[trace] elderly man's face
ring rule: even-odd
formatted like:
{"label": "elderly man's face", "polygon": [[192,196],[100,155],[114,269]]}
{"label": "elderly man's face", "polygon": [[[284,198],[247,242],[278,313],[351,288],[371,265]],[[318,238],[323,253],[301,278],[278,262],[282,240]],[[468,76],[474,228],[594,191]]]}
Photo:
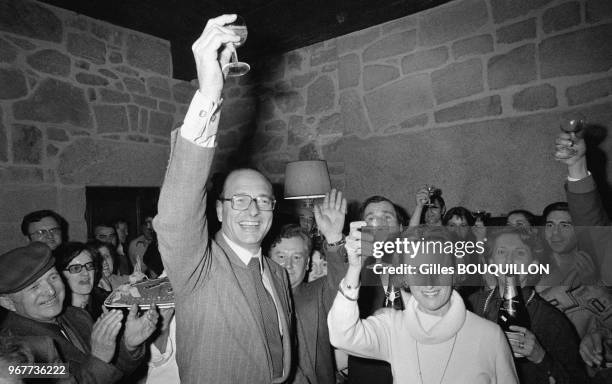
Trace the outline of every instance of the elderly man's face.
{"label": "elderly man's face", "polygon": [[577,240],[571,216],[568,211],[551,211],[546,218],[545,230],[544,231],[546,241],[552,250],[557,253],[567,253],[573,251],[577,245]]}
{"label": "elderly man's face", "polygon": [[117,236],[114,227],[98,226],[94,229],[94,237],[98,240],[105,243],[109,243],[116,247],[117,245]]}
{"label": "elderly man's face", "polygon": [[[232,201],[217,201],[217,215],[222,224],[222,231],[229,239],[242,247],[251,251],[256,252],[260,247],[261,242],[267,233],[271,225],[273,216],[273,211],[265,211],[258,208],[255,200],[253,200],[247,209],[242,211],[232,208]],[[272,187],[262,174],[253,170],[241,170],[231,173],[225,183],[223,197],[229,199],[235,195],[247,195],[252,198],[263,197],[273,198],[273,192]]]}
{"label": "elderly man's face", "polygon": [[401,232],[401,226],[396,213],[394,206],[387,201],[381,201],[379,202],[374,202],[367,205],[364,210],[363,219],[367,224],[368,226],[375,227],[389,227],[390,232]]}
{"label": "elderly man's face", "polygon": [[292,288],[294,288],[302,283],[306,274],[309,256],[308,253],[308,246],[306,242],[303,238],[297,236],[290,238],[284,238],[270,249],[270,258],[282,266],[287,270]]}
{"label": "elderly man's face", "polygon": [[62,244],[62,236],[60,224],[52,217],[48,216],[43,218],[37,222],[30,223],[28,227],[28,237],[30,242],[36,241],[45,243],[52,250],[53,250]]}
{"label": "elderly man's face", "polygon": [[53,267],[29,286],[16,293],[7,295],[12,301],[14,306],[13,310],[18,314],[33,320],[45,322],[53,321],[61,312],[63,303],[65,296],[65,289],[60,275],[57,270]]}

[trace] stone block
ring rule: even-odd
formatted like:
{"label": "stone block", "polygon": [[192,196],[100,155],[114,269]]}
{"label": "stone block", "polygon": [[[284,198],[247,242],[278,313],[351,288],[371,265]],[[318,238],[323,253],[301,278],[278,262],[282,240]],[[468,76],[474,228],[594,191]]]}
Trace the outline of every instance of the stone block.
{"label": "stone block", "polygon": [[67,48],[68,52],[78,57],[81,57],[97,64],[104,64],[106,61],[106,47],[105,43],[87,34],[79,33],[68,33],[67,40]]}
{"label": "stone block", "polygon": [[[18,185],[5,185],[0,191],[0,211],[3,212],[2,218],[2,222],[14,222],[15,227],[19,228],[19,224],[26,213],[42,209],[56,209],[56,201],[57,197],[56,188],[52,186]],[[22,246],[24,240],[20,232],[16,231],[19,235],[19,240]]]}
{"label": "stone block", "polygon": [[603,20],[612,18],[612,3],[608,0],[587,0],[586,5],[586,18],[587,22],[591,23],[598,22]]}
{"label": "stone block", "polygon": [[328,49],[322,49],[314,51],[311,55],[310,62],[311,67],[317,66],[323,64],[331,62],[336,61],[338,57],[337,47],[333,47]]}
{"label": "stone block", "polygon": [[433,103],[430,81],[428,75],[423,74],[404,78],[394,83],[384,86],[366,94],[364,98],[368,116],[375,131],[379,131],[391,124],[395,124],[415,114],[432,107]]}
{"label": "stone block", "polygon": [[281,156],[283,157],[275,156],[267,157],[261,161],[261,165],[266,174],[284,174],[286,165],[289,160],[287,156]]}
{"label": "stone block", "polygon": [[0,2],[0,30],[14,34],[32,38],[60,43],[62,41],[63,29],[61,20],[49,9],[36,2],[19,0],[5,0]]}
{"label": "stone block", "polygon": [[434,113],[434,116],[436,123],[444,123],[448,122],[500,115],[502,112],[501,100],[499,95],[495,95],[476,100],[460,103],[451,107],[439,110]]}
{"label": "stone block", "polygon": [[561,4],[555,7],[546,10],[542,16],[543,24],[543,29],[545,33],[549,33],[566,29],[579,24],[580,22],[580,4],[576,1]]}
{"label": "stone block", "polygon": [[116,74],[109,70],[104,68],[102,68],[98,70],[99,73],[111,79],[117,79],[119,78]]}
{"label": "stone block", "polygon": [[354,32],[350,34],[343,36],[337,38],[337,44],[338,54],[342,55],[349,52],[361,49],[377,39],[380,35],[380,27],[373,27],[367,29],[363,31]]}
{"label": "stone block", "polygon": [[399,69],[393,66],[385,65],[367,65],[364,67],[363,78],[363,84],[364,90],[368,91],[393,80],[399,78],[400,74]]}
{"label": "stone block", "polygon": [[174,119],[172,115],[155,111],[151,111],[150,114],[149,133],[153,135],[161,136],[170,137],[170,133],[173,129]]}
{"label": "stone block", "polygon": [[59,148],[52,144],[48,144],[46,148],[47,157],[49,158],[51,157],[55,157],[59,151]]}
{"label": "stone block", "polygon": [[338,64],[338,75],[339,89],[341,90],[349,87],[358,86],[361,73],[361,67],[359,57],[357,54],[350,54],[340,57]]}
{"label": "stone block", "polygon": [[149,90],[151,96],[167,100],[170,100],[172,95],[171,96],[171,91],[156,87],[150,87]]}
{"label": "stone block", "polygon": [[65,142],[69,141],[70,139],[65,129],[52,127],[48,127],[46,131],[47,138],[52,141]]}
{"label": "stone block", "polygon": [[100,133],[123,132],[129,131],[129,124],[125,106],[111,105],[95,105],[93,106],[97,128],[97,132]]}
{"label": "stone block", "polygon": [[407,74],[423,70],[436,68],[446,63],[449,57],[448,48],[444,46],[436,48],[428,50],[416,52],[403,57],[401,63],[402,73]]}
{"label": "stone block", "polygon": [[474,58],[466,61],[453,63],[441,69],[434,71],[431,75],[431,86],[437,103],[439,104],[460,98],[466,97],[483,91],[483,81],[482,64],[480,59]]}
{"label": "stone block", "polygon": [[88,71],[91,66],[92,65],[88,62],[84,60],[75,60],[74,65],[76,68],[83,69],[86,71]]}
{"label": "stone block", "polygon": [[568,105],[575,105],[587,103],[595,100],[609,96],[612,94],[612,78],[608,77],[608,78],[593,80],[574,86],[567,87],[566,96],[568,101]]}
{"label": "stone block", "polygon": [[21,166],[7,166],[5,167],[0,167],[0,182],[3,186],[11,184],[36,184],[43,183],[45,179],[43,171],[41,168],[28,166],[23,167]]}
{"label": "stone block", "polygon": [[197,87],[187,82],[180,82],[172,85],[172,91],[175,102],[186,104],[190,102],[193,97]]}
{"label": "stone block", "polygon": [[407,16],[409,17],[405,17],[387,22],[381,25],[382,30],[382,34],[385,34],[414,28],[418,26],[417,18],[412,16]]}
{"label": "stone block", "polygon": [[105,25],[92,22],[91,25],[91,31],[93,35],[102,40],[110,42],[112,34],[111,30],[108,25]]}
{"label": "stone block", "polygon": [[[315,114],[329,110],[335,106],[335,87],[332,78],[326,75],[321,76],[310,85],[308,86],[307,91],[306,109],[305,110],[306,114]],[[295,111],[287,111],[291,113]]]}
{"label": "stone block", "polygon": [[0,62],[9,63],[10,63],[14,62],[17,56],[17,49],[6,40],[0,38]]}
{"label": "stone block", "polygon": [[105,78],[97,75],[87,73],[79,72],[81,73],[77,73],[75,77],[77,81],[78,82],[82,84],[96,86],[105,86],[109,84],[109,80]]}
{"label": "stone block", "polygon": [[536,79],[537,75],[535,52],[535,44],[527,44],[514,49],[504,54],[491,57],[488,61],[488,84],[490,89],[499,89],[518,84],[524,84]]}
{"label": "stone block", "polygon": [[96,91],[94,88],[88,88],[87,91],[87,96],[89,101],[95,101],[97,100],[97,96]]}
{"label": "stone block", "polygon": [[138,131],[139,125],[139,109],[137,106],[133,105],[128,105],[127,107],[129,123],[130,123],[130,130],[133,131]]}
{"label": "stone block", "polygon": [[326,135],[340,133],[343,131],[343,124],[342,117],[340,113],[335,113],[329,116],[325,116],[320,119],[318,127],[318,135]]}
{"label": "stone block", "polygon": [[148,110],[144,109],[140,109],[139,130],[140,132],[144,133],[148,132],[149,122],[149,114]]}
{"label": "stone block", "polygon": [[132,76],[139,76],[139,72],[133,68],[130,67],[125,65],[121,65],[114,67],[114,70],[127,75]]}
{"label": "stone block", "polygon": [[386,36],[371,44],[364,50],[362,55],[364,63],[366,62],[407,53],[411,51],[416,47],[417,39],[416,29],[408,31],[397,33]]}
{"label": "stone block", "polygon": [[279,135],[285,134],[287,131],[287,123],[284,122],[286,121],[280,120],[275,120],[268,123],[264,125],[264,131],[267,132],[273,133]]}
{"label": "stone block", "polygon": [[109,55],[109,62],[113,64],[118,64],[123,62],[123,57],[121,53],[116,51],[112,51]]}
{"label": "stone block", "polygon": [[403,129],[407,129],[417,127],[421,127],[426,125],[429,119],[428,115],[426,114],[422,114],[414,117],[409,118],[400,123],[399,126]]}
{"label": "stone block", "polygon": [[131,186],[144,186],[161,185],[167,164],[169,146],[144,145],[140,143],[118,141],[96,140],[89,138],[83,138],[74,141],[61,152],[58,163],[57,172],[60,181],[65,185]]}
{"label": "stone block", "polygon": [[135,34],[130,34],[127,38],[126,44],[127,55],[126,60],[129,65],[142,69],[151,71],[162,75],[171,76],[172,72],[172,64],[169,43],[162,40]]}
{"label": "stone block", "polygon": [[240,135],[235,131],[223,131],[218,137],[217,148],[230,149],[237,148],[240,143]]}
{"label": "stone block", "polygon": [[18,47],[24,50],[29,51],[34,50],[37,46],[28,40],[12,36],[4,36]]}
{"label": "stone block", "polygon": [[137,95],[133,95],[133,101],[138,105],[152,109],[157,109],[157,101],[154,99],[149,97]]}
{"label": "stone block", "polygon": [[43,79],[31,96],[27,99],[13,104],[13,114],[16,119],[37,121],[49,123],[67,123],[82,128],[88,128],[92,126],[91,110],[85,97],[85,93],[82,89],[75,87],[68,83],[50,78]]}
{"label": "stone block", "polygon": [[553,0],[491,0],[493,19],[495,23],[500,23],[504,21],[528,14],[530,11],[543,8],[543,6],[551,2]]}
{"label": "stone block", "polygon": [[423,13],[419,18],[419,37],[420,45],[425,46],[432,46],[454,40],[472,34],[477,31],[489,21],[488,12],[485,0],[464,0],[462,1],[454,2],[435,8]]}
{"label": "stone block", "polygon": [[39,71],[53,75],[66,76],[70,73],[70,58],[62,53],[53,49],[44,49],[28,56],[26,60],[31,67]]}
{"label": "stone block", "polygon": [[548,78],[575,75],[579,74],[608,71],[612,65],[612,49],[610,49],[610,41],[612,41],[612,24],[607,24],[560,35],[554,36],[541,42],[539,46],[539,52],[541,68],[541,78]]}
{"label": "stone block", "polygon": [[41,131],[35,126],[19,124],[14,124],[12,128],[12,144],[13,162],[17,164],[41,164],[42,160],[42,151],[43,143]]}
{"label": "stone block", "polygon": [[493,40],[492,36],[487,34],[468,38],[457,41],[452,44],[452,49],[453,55],[455,59],[471,55],[480,55],[488,53],[494,51],[493,44]]}
{"label": "stone block", "polygon": [[173,104],[168,102],[160,101],[159,104],[159,109],[160,111],[169,113],[174,114],[176,111],[176,106]]}
{"label": "stone block", "polygon": [[371,131],[359,93],[355,90],[347,90],[340,95],[339,101],[343,127],[343,133],[348,134],[356,134],[360,136],[370,135]]}
{"label": "stone block", "polygon": [[65,21],[66,26],[72,28],[82,31],[87,31],[88,27],[88,19],[83,15],[75,15],[74,17],[70,18]]}
{"label": "stone block", "polygon": [[302,145],[307,142],[310,138],[310,134],[308,126],[304,124],[302,116],[293,115],[295,116],[290,116],[288,126],[288,146],[298,146]]}
{"label": "stone block", "polygon": [[531,18],[526,20],[515,23],[498,29],[496,33],[497,37],[497,42],[502,43],[509,44],[528,39],[535,39],[537,34],[536,29],[536,18]]}
{"label": "stone block", "polygon": [[302,65],[304,58],[300,53],[300,52],[295,51],[287,54],[286,58],[287,64],[287,69],[290,71],[299,71],[302,69]]}
{"label": "stone block", "polygon": [[7,131],[5,126],[3,122],[3,111],[1,107],[0,109],[0,161],[4,162],[8,161],[8,150]]}
{"label": "stone block", "polygon": [[[83,221],[85,216],[86,206],[86,187],[62,187],[58,189],[58,210],[67,221],[74,222]],[[71,231],[71,236],[76,235]]]}
{"label": "stone block", "polygon": [[101,101],[108,103],[119,104],[128,103],[130,100],[130,95],[126,93],[116,91],[111,89],[101,88],[100,91],[101,97]]}
{"label": "stone block", "polygon": [[275,152],[279,151],[283,148],[286,135],[279,135],[267,133],[258,133],[255,137],[250,144],[253,153],[258,152],[258,153]]}
{"label": "stone block", "polygon": [[238,99],[224,105],[221,115],[220,127],[227,129],[234,126],[244,124],[253,121],[257,113],[257,104],[255,99]]}
{"label": "stone block", "polygon": [[22,71],[15,68],[0,68],[0,85],[0,100],[5,100],[21,98],[27,95],[28,91],[28,87],[26,83],[26,79]]}
{"label": "stone block", "polygon": [[129,92],[134,93],[146,94],[146,88],[143,80],[137,78],[127,77],[123,79],[124,83]]}
{"label": "stone block", "polygon": [[293,76],[290,80],[291,87],[296,88],[302,88],[310,83],[316,76],[316,72],[309,72],[304,74]]}
{"label": "stone block", "polygon": [[149,138],[139,135],[127,135],[126,138],[130,141],[132,141],[142,143],[147,143],[150,141]]}
{"label": "stone block", "polygon": [[542,109],[548,109],[556,107],[557,105],[556,89],[550,84],[544,84],[537,86],[529,87],[514,94],[512,104],[514,109],[520,111],[534,111]]}

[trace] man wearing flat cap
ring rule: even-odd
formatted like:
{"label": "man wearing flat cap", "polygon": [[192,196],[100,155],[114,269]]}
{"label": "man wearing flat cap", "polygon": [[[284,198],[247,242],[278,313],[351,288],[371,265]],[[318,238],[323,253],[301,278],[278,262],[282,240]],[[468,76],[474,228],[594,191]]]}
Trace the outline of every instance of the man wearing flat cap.
{"label": "man wearing flat cap", "polygon": [[[0,336],[12,336],[28,340],[28,346],[35,354],[35,363],[67,363],[71,380],[81,383],[114,383],[136,368],[144,356],[142,344],[155,328],[158,314],[152,309],[139,318],[136,314],[137,310],[134,306],[128,315],[122,339],[116,340],[122,325],[123,313],[119,310],[106,311],[94,324],[88,313],[83,309],[70,306],[64,309],[65,288],[48,246],[39,242],[33,242],[26,246],[11,251],[0,256],[0,305],[10,311],[0,326]],[[49,361],[51,355],[55,361]]]}

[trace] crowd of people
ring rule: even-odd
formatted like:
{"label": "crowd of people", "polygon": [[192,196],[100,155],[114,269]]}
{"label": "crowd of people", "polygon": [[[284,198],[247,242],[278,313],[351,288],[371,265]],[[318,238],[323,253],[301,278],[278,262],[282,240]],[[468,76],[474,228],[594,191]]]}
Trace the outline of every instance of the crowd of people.
{"label": "crowd of people", "polygon": [[[586,163],[586,142],[563,132],[556,140],[555,147],[574,146],[576,155],[556,158],[567,165],[568,177],[565,183],[567,202],[553,202],[543,210],[541,218],[519,207],[508,214],[503,228],[488,228],[486,218],[458,205],[447,210],[443,197],[424,187],[417,192],[411,218],[400,205],[378,194],[363,201],[355,221],[348,223],[346,193],[332,189],[314,208],[315,221],[323,242],[316,251],[310,233],[295,223],[276,223],[280,229],[271,231],[276,201],[270,181],[256,169],[242,168],[229,173],[218,196],[209,196],[206,187],[215,152],[224,79],[222,68],[231,56],[229,45],[240,38],[224,26],[234,20],[234,14],[211,19],[192,48],[200,82],[181,127],[172,133],[170,159],[159,198],[157,215],[144,218],[140,235],[128,243],[128,222],[98,223],[92,229],[93,239],[86,242],[69,241],[60,215],[47,209],[26,214],[20,229],[29,244],[0,255],[0,378],[9,378],[7,366],[37,363],[68,363],[69,376],[57,381],[83,383],[428,383],[575,384],[612,382],[612,233],[612,227]],[[520,276],[519,286],[530,321],[528,326],[514,326],[506,334],[497,323],[506,276],[385,275],[374,272],[377,261],[365,250],[374,238],[363,228],[380,228],[414,241],[446,242],[471,240],[485,244],[486,252],[460,258],[441,252],[384,260],[409,265],[434,264],[449,268],[461,263],[530,265],[547,262],[552,272],[543,276]],[[110,293],[123,285],[167,276],[174,291],[174,308],[141,310],[135,305],[126,310],[106,308],[103,303]],[[206,211],[208,198],[215,199],[215,212],[222,229],[210,234]],[[328,272],[313,270],[312,254],[319,253]],[[349,355],[346,365],[336,358],[335,348]]]}

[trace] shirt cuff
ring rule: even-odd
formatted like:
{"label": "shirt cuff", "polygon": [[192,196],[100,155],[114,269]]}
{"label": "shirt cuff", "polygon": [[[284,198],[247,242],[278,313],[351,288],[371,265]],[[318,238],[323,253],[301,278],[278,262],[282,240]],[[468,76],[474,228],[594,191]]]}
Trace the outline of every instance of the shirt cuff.
{"label": "shirt cuff", "polygon": [[355,286],[357,287],[348,286],[344,278],[340,282],[339,286],[339,290],[342,295],[347,299],[351,301],[357,301],[357,300],[359,296],[359,285]]}
{"label": "shirt cuff", "polygon": [[567,176],[567,180],[571,182],[574,182],[579,181],[587,177],[591,176],[591,172],[587,170],[587,176],[586,176],[582,178],[573,178],[569,176]]}
{"label": "shirt cuff", "polygon": [[211,98],[197,90],[192,100],[180,130],[182,137],[202,147],[212,148],[216,146],[216,138],[222,99],[218,101],[212,100]]}

